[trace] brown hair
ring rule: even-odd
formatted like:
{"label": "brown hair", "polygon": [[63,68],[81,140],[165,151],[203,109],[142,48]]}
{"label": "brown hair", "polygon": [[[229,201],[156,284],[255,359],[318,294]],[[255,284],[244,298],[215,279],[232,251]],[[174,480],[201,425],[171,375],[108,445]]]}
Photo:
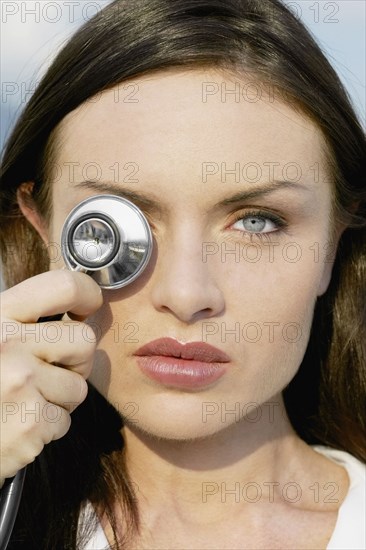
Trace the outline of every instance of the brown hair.
{"label": "brown hair", "polygon": [[[116,0],[79,29],[58,55],[21,115],[6,145],[1,170],[0,207],[1,247],[5,280],[10,286],[49,268],[49,260],[38,235],[20,213],[16,199],[16,190],[22,182],[35,181],[34,198],[41,214],[47,219],[51,213],[49,185],[55,130],[62,119],[86,100],[98,93],[128,79],[172,67],[213,67],[236,72],[239,76],[245,72],[255,75],[256,81],[274,86],[287,102],[313,120],[324,136],[334,189],[334,217],[348,225],[339,242],[331,283],[326,293],[317,300],[308,347],[299,371],[283,393],[290,420],[301,437],[309,443],[319,443],[345,450],[365,461],[365,320],[366,314],[365,259],[365,137],[348,95],[335,72],[307,30],[279,0]],[[73,549],[77,547],[76,532],[81,503],[88,499],[106,511],[112,526],[116,527],[112,506],[121,496],[126,523],[132,531],[138,528],[138,512],[123,461],[122,418],[91,386],[87,399],[73,414],[72,427],[65,437],[48,445],[28,469],[24,497],[11,544],[16,548]],[[124,547],[129,537],[127,532],[119,547]]]}

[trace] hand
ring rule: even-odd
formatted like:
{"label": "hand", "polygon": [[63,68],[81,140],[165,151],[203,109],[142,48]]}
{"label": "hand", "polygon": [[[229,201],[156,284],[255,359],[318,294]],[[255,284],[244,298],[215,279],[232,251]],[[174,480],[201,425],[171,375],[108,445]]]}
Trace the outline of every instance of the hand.
{"label": "hand", "polygon": [[[16,472],[34,460],[42,451],[45,445],[64,436],[69,430],[71,423],[70,413],[86,399],[88,386],[86,380],[91,371],[96,344],[96,339],[91,327],[82,321],[102,306],[102,294],[98,285],[86,274],[64,270],[57,270],[35,276],[1,293],[0,385],[1,397],[0,487],[6,478],[14,476]],[[71,319],[41,323],[37,323],[39,318],[57,314],[69,311]]]}

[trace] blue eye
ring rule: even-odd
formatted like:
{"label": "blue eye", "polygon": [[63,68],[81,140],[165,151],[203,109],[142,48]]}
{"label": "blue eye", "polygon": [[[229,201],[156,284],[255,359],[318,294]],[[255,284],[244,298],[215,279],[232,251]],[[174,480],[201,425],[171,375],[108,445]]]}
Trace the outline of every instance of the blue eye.
{"label": "blue eye", "polygon": [[276,232],[287,226],[285,221],[277,216],[265,211],[250,211],[252,212],[242,213],[237,218],[232,226],[235,229],[251,235],[255,235],[259,237],[264,234]]}
{"label": "blue eye", "polygon": [[251,232],[269,232],[275,229],[274,223],[270,220],[267,219],[260,216],[247,216],[235,223],[241,222],[245,230]]}

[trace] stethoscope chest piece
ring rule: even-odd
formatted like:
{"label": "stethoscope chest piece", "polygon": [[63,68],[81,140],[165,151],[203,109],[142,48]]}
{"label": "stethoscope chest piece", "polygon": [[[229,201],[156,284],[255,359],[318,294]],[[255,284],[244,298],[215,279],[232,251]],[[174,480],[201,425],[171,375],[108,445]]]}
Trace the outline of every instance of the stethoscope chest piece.
{"label": "stethoscope chest piece", "polygon": [[138,207],[126,199],[113,195],[96,195],[81,202],[70,212],[63,226],[61,237],[61,245],[64,261],[69,269],[88,273],[104,289],[118,289],[134,281],[144,270],[151,256],[152,250],[152,236],[150,227],[145,217]]}

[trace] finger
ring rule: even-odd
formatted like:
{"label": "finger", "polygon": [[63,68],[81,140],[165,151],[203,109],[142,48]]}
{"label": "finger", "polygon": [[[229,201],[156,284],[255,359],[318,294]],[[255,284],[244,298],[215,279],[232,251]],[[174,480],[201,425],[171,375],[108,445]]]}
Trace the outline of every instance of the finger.
{"label": "finger", "polygon": [[[2,393],[8,397],[3,401],[12,408],[9,404],[20,404],[33,399],[35,395],[47,401],[52,402],[60,406],[65,406],[66,410],[73,409],[85,399],[88,389],[86,381],[82,375],[72,370],[46,363],[35,357],[23,355],[9,357],[8,364],[8,371],[7,376],[1,376]],[[74,408],[66,405],[68,403],[75,403]],[[15,405],[15,409],[20,408]]]}
{"label": "finger", "polygon": [[88,391],[88,386],[86,381],[81,375],[70,370],[40,361],[35,372],[35,380],[34,385],[46,401],[61,407],[70,413],[74,411],[86,398]]}
{"label": "finger", "polygon": [[55,322],[22,325],[22,328],[29,333],[28,339],[23,337],[23,342],[27,341],[29,351],[37,357],[48,363],[58,363],[64,366],[68,366],[77,367],[79,372],[82,372],[84,368],[89,368],[91,362],[96,348],[96,336],[93,328],[85,323],[73,321],[53,321]]}
{"label": "finger", "polygon": [[[15,436],[11,438],[7,437],[2,449],[2,457],[1,468],[8,471],[8,476],[15,475],[16,471],[33,461],[35,457],[41,453],[45,445],[54,440],[59,439],[67,433],[71,424],[71,417],[68,411],[62,407],[46,401],[41,395],[33,392],[21,403],[22,407],[21,412],[14,416],[8,418],[9,425],[3,427],[4,431],[7,427]],[[10,469],[14,467],[14,474]]]}
{"label": "finger", "polygon": [[70,312],[82,316],[87,316],[95,312],[102,304],[102,292],[96,282],[89,276],[83,273],[66,270],[57,270],[44,273],[28,279],[3,292],[1,296],[3,318],[13,319],[23,323],[36,322],[39,318],[66,312]]}

